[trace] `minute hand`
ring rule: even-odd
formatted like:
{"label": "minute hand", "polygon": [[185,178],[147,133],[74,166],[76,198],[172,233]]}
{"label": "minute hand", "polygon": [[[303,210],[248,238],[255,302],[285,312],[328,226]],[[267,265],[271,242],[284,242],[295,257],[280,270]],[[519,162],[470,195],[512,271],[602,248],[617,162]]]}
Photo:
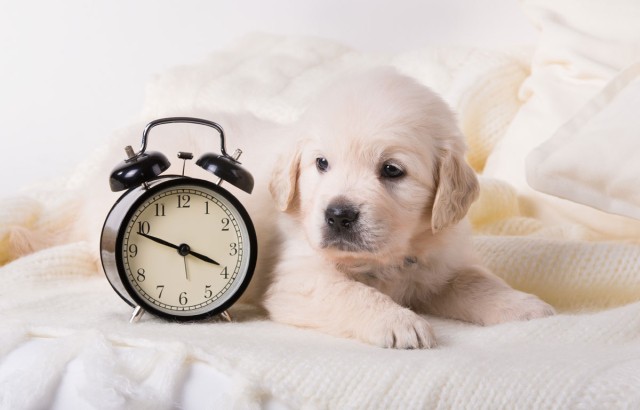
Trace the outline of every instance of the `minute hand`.
{"label": "minute hand", "polygon": [[164,240],[147,234],[140,232],[138,232],[138,234],[144,237],[161,244],[170,247],[174,249],[179,250],[180,247]]}
{"label": "minute hand", "polygon": [[209,263],[220,265],[218,262],[206,256],[192,250],[191,250],[189,246],[185,244],[179,246],[159,238],[140,232],[137,233],[144,237],[161,244],[177,250],[180,254],[184,256],[190,254],[197,258]]}

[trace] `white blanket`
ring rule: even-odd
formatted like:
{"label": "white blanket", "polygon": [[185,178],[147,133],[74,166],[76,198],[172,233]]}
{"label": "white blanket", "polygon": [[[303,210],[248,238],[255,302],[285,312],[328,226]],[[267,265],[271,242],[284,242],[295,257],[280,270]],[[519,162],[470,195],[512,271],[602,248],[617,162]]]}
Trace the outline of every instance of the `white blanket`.
{"label": "white blanket", "polygon": [[[478,234],[475,247],[488,266],[517,288],[535,293],[559,308],[561,315],[544,319],[485,327],[431,318],[440,344],[437,349],[408,351],[387,350],[270,322],[243,306],[234,307],[238,323],[173,324],[148,316],[134,326],[127,323],[129,309],[116,295],[96,266],[96,243],[77,242],[61,244],[18,258],[15,245],[26,235],[45,235],[65,225],[77,200],[65,187],[107,182],[103,181],[63,181],[59,195],[46,201],[39,200],[49,189],[41,188],[35,197],[4,201],[0,207],[0,311],[0,408],[40,408],[49,405],[70,362],[78,363],[84,378],[75,388],[84,401],[95,408],[173,408],[179,402],[186,371],[194,361],[207,364],[230,376],[231,384],[223,402],[209,403],[211,408],[259,408],[273,398],[293,408],[640,408],[640,275],[640,245],[611,242],[588,242],[591,234],[585,227],[569,225],[549,226],[523,215],[514,189],[494,179],[482,179],[482,196],[469,215]],[[151,83],[144,118],[166,116],[175,111],[248,110],[271,120],[289,121],[297,117],[315,91],[344,70],[386,62],[436,88],[457,108],[471,147],[470,157],[479,170],[518,109],[517,89],[526,75],[526,52],[489,52],[470,50],[421,50],[396,56],[376,56],[359,53],[329,42],[255,35],[197,65],[173,70]],[[50,339],[27,360],[16,364],[17,351],[34,338]],[[490,95],[494,104],[485,104]]]}

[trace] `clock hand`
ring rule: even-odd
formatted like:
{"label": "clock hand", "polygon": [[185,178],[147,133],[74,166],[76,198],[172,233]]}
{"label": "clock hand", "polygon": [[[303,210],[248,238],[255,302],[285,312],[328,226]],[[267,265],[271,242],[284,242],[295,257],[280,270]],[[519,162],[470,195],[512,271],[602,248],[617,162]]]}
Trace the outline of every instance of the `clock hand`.
{"label": "clock hand", "polygon": [[190,279],[188,271],[187,264],[186,256],[187,255],[183,256],[184,264],[184,266],[186,277],[187,280],[191,280]]}
{"label": "clock hand", "polygon": [[161,244],[172,248],[178,250],[180,249],[180,247],[164,240],[147,234],[140,232],[138,232],[138,234],[144,237]]}
{"label": "clock hand", "polygon": [[209,263],[220,265],[218,262],[208,257],[197,252],[191,250],[189,246],[185,244],[178,246],[164,240],[144,233],[138,232],[138,234],[144,237],[161,244],[177,250],[180,255],[185,256],[190,254],[197,258]]}
{"label": "clock hand", "polygon": [[219,263],[212,259],[206,256],[191,250],[188,252],[195,257],[204,261],[210,263],[217,265],[221,265]]}

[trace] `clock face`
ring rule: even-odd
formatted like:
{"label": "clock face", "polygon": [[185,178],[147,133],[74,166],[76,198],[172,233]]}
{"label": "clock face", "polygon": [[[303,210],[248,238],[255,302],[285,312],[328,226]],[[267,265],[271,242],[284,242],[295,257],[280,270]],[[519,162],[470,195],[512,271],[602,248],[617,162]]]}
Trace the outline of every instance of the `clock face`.
{"label": "clock face", "polygon": [[250,219],[240,204],[228,192],[206,181],[189,179],[179,179],[154,186],[136,202],[126,216],[117,239],[116,250],[121,278],[126,288],[144,308],[166,316],[181,318],[190,318],[220,312],[237,299],[250,280],[255,262],[255,235]]}

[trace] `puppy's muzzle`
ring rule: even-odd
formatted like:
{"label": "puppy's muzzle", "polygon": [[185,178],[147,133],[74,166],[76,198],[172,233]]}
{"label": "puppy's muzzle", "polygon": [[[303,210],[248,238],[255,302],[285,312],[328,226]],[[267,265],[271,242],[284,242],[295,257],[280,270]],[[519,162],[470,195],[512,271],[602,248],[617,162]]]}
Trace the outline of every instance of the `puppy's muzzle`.
{"label": "puppy's muzzle", "polygon": [[338,197],[331,202],[324,211],[324,221],[322,247],[336,249],[351,252],[373,251],[373,247],[365,234],[366,230],[363,224],[362,217],[359,207],[342,197]]}
{"label": "puppy's muzzle", "polygon": [[353,205],[340,201],[338,202],[334,202],[329,205],[325,211],[325,221],[330,231],[334,234],[341,234],[350,231],[354,229],[359,217],[359,210]]}

